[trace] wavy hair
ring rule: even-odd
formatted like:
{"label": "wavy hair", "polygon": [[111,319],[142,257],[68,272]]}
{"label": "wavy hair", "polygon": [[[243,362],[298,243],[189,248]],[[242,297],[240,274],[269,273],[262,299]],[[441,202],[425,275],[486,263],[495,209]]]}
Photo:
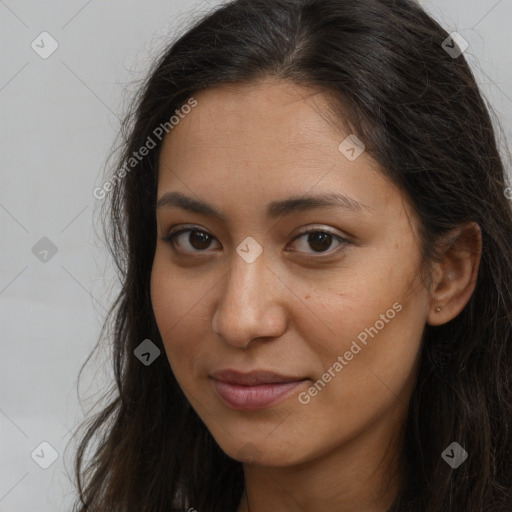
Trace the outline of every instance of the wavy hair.
{"label": "wavy hair", "polygon": [[[218,6],[177,37],[156,60],[136,96],[122,126],[122,146],[113,169],[112,190],[108,186],[108,225],[104,232],[122,287],[107,317],[98,345],[108,324],[112,334],[104,339],[111,349],[115,381],[107,394],[109,402],[87,422],[73,463],[78,489],[76,512],[166,512],[193,507],[201,512],[230,512],[237,509],[245,485],[242,464],[223,453],[182,392],[165,356],[145,367],[133,354],[143,339],[150,339],[165,353],[153,313],[150,291],[150,278],[156,242],[155,211],[160,147],[154,131],[197,92],[225,84],[243,84],[271,76],[326,92],[338,122],[363,141],[370,156],[378,162],[391,181],[405,193],[420,219],[422,255],[425,263],[436,261],[436,240],[458,225],[474,220],[481,228],[483,249],[475,291],[460,315],[442,326],[425,326],[418,377],[411,399],[402,446],[406,477],[389,512],[510,512],[512,508],[512,207],[506,196],[507,179],[489,107],[463,54],[453,59],[441,45],[450,35],[413,0],[237,0]],[[443,451],[455,439],[469,452],[469,458],[455,470],[440,458]],[[130,159],[150,138],[156,146],[134,164]]]}

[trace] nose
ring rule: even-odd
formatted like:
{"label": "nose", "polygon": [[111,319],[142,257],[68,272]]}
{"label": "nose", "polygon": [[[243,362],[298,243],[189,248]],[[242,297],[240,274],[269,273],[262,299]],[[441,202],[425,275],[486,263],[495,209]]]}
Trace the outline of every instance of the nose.
{"label": "nose", "polygon": [[291,293],[277,274],[269,266],[264,252],[252,263],[247,262],[235,252],[233,256],[229,272],[219,284],[220,294],[212,320],[212,328],[225,342],[235,347],[244,348],[255,338],[279,337],[285,332],[287,325],[287,317],[283,301]]}

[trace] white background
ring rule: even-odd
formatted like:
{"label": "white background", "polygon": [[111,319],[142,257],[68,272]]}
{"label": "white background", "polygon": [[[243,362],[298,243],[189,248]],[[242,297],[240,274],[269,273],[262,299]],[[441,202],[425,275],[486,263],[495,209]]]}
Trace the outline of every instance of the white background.
{"label": "white background", "polygon": [[[0,0],[0,46],[1,50],[0,85],[0,164],[2,185],[0,189],[0,218],[2,249],[0,255],[0,288],[2,337],[0,371],[0,512],[70,511],[74,490],[65,472],[72,473],[72,450],[70,432],[92,403],[85,401],[83,412],[77,402],[77,372],[97,340],[106,311],[118,289],[98,224],[99,201],[91,195],[94,188],[102,184],[104,162],[118,130],[118,118],[124,111],[123,104],[162,47],[196,17],[205,13],[218,2],[112,0],[104,3],[98,0],[46,1]],[[449,32],[456,30],[471,44],[465,53],[486,96],[492,104],[509,140],[512,132],[512,0],[434,0],[421,3]],[[80,394],[87,398],[110,378],[110,361],[102,363],[102,352],[81,381]],[[43,440],[53,446],[60,456],[48,469],[41,469],[30,456]],[[31,47],[31,43],[42,32],[47,30],[60,46],[48,59],[42,59]],[[50,238],[58,252],[44,264],[32,253],[32,248],[42,237]]]}

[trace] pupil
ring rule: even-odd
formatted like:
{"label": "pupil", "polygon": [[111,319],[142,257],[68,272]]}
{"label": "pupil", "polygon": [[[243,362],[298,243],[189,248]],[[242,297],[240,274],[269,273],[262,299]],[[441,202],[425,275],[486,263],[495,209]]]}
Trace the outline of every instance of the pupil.
{"label": "pupil", "polygon": [[189,236],[189,241],[195,249],[204,249],[208,247],[210,242],[209,238],[210,238],[208,234],[204,232],[196,231],[192,231]]}
{"label": "pupil", "polygon": [[328,249],[331,244],[332,235],[328,233],[319,232],[317,233],[311,233],[308,237],[308,241],[313,249],[318,252],[321,252]]}

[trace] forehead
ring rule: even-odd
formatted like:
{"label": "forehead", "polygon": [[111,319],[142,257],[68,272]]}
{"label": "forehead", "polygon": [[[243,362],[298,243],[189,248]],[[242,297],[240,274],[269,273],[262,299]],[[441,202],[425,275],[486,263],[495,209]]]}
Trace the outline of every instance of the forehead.
{"label": "forehead", "polygon": [[[333,159],[341,156],[338,149],[339,143],[349,134],[341,122],[333,119],[327,99],[321,92],[292,83],[273,79],[247,84],[228,85],[199,92],[194,95],[198,105],[183,117],[165,138],[160,156],[160,170],[175,164],[210,161],[222,166],[231,165],[239,174],[247,167],[264,166],[271,168],[283,163],[289,163],[296,167],[302,161],[306,166],[310,161],[317,166],[329,166]],[[367,158],[366,164],[375,164]]]}
{"label": "forehead", "polygon": [[277,159],[281,156],[290,159],[298,149],[304,155],[309,152],[317,158],[324,148],[332,147],[332,140],[326,140],[326,131],[330,130],[336,141],[341,140],[344,130],[340,122],[333,123],[329,116],[329,104],[324,94],[315,90],[284,81],[270,79],[248,84],[229,85],[204,91],[194,96],[198,104],[165,139],[164,145],[170,144],[173,151],[200,157],[199,148],[206,148],[217,157],[225,159],[239,157],[241,149],[254,160],[264,160]]}
{"label": "forehead", "polygon": [[164,139],[159,162],[159,196],[170,190],[179,190],[189,195],[210,198],[214,194],[222,192],[222,199],[228,189],[244,196],[244,202],[265,199],[265,204],[284,196],[299,195],[312,191],[319,193],[339,192],[378,209],[391,201],[402,200],[398,190],[380,170],[378,164],[365,152],[352,162],[341,153],[339,146],[350,134],[341,121],[336,123],[327,97],[317,90],[282,81],[270,79],[254,83],[232,85],[206,90],[194,95],[197,104]]}

